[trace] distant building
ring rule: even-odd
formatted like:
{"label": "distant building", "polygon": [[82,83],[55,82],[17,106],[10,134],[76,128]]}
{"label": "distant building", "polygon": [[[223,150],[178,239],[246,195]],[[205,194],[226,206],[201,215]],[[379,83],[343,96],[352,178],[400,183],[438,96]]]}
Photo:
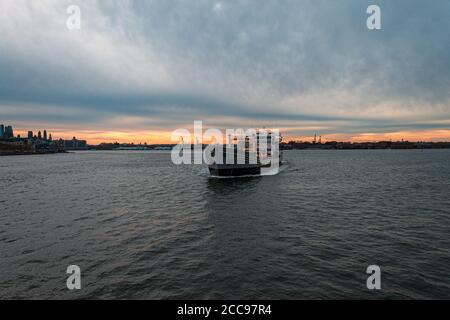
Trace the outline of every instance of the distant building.
{"label": "distant building", "polygon": [[3,124],[1,124],[0,127],[0,139],[4,139],[5,133],[5,129]]}
{"label": "distant building", "polygon": [[38,139],[41,140],[42,140],[42,135],[40,130],[38,133]]}
{"label": "distant building", "polygon": [[28,131],[28,139],[31,140],[33,139],[33,131]]}
{"label": "distant building", "polygon": [[75,138],[74,136],[72,140],[64,140],[64,146],[66,150],[86,150],[87,148],[87,141],[83,140],[79,140]]}
{"label": "distant building", "polygon": [[9,139],[14,137],[14,134],[12,126],[6,126],[4,134],[4,138]]}
{"label": "distant building", "polygon": [[44,130],[43,137],[44,137],[44,141],[47,141],[47,132],[48,131]]}

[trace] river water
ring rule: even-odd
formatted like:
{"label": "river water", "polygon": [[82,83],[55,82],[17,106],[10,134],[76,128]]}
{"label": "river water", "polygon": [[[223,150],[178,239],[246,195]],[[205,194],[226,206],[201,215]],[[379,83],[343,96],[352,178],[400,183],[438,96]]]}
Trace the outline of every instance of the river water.
{"label": "river water", "polygon": [[[171,163],[170,153],[140,151],[82,152],[53,155],[0,157],[0,298],[65,299],[85,298],[104,299],[319,299],[450,298],[450,150],[397,150],[313,151],[285,151],[290,166],[277,176],[234,179],[211,179],[203,166],[176,166]],[[66,287],[68,265],[77,265],[81,268],[82,290],[70,291]],[[368,265],[380,265],[382,289],[370,292],[366,286]]]}

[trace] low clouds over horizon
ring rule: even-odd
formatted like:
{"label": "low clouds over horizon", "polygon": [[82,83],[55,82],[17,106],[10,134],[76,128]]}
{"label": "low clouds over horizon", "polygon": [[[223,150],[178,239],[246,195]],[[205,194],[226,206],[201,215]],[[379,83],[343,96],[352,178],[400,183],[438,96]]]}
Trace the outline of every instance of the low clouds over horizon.
{"label": "low clouds over horizon", "polygon": [[[443,138],[449,138],[450,116],[450,2],[445,0],[427,2],[423,0],[375,1],[382,9],[382,31],[371,31],[366,28],[366,9],[373,1],[290,0],[282,1],[256,0],[222,1],[201,0],[189,1],[120,1],[2,0],[0,4],[0,123],[10,123],[20,128],[45,126],[57,130],[77,131],[141,132],[145,130],[166,131],[191,124],[195,120],[203,120],[206,125],[219,127],[240,126],[280,127],[290,135],[310,135],[316,132],[326,135],[357,135],[363,133],[417,132],[440,131]],[[66,9],[71,3],[81,7],[82,29],[70,31],[66,27]]]}

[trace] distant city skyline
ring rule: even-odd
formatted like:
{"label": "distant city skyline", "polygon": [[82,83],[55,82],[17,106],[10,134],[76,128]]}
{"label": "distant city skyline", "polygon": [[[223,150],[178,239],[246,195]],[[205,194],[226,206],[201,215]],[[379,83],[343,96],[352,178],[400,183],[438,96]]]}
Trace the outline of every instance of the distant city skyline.
{"label": "distant city skyline", "polygon": [[[448,39],[450,2],[446,0],[427,2],[420,0],[377,1],[383,21],[381,30],[368,30],[366,23],[369,0],[355,1],[277,1],[173,1],[168,9],[166,1],[53,1],[1,0],[0,39],[0,122],[13,124],[16,132],[25,137],[32,128],[45,128],[56,137],[70,139],[75,136],[94,144],[104,142],[171,143],[170,136],[174,129],[188,127],[195,120],[201,120],[208,126],[217,128],[278,127],[287,140],[312,140],[315,134],[322,135],[324,140],[355,141],[403,140],[418,141],[450,141],[450,43]],[[71,30],[66,27],[68,5],[79,5],[81,12],[81,30]]]}
{"label": "distant city skyline", "polygon": [[[365,133],[352,135],[346,134],[335,134],[323,135],[319,132],[315,133],[311,136],[298,136],[286,135],[283,131],[281,132],[284,138],[284,142],[291,141],[320,141],[325,142],[329,141],[352,142],[404,141],[419,142],[417,141],[436,142],[449,142],[450,138],[447,134],[447,130],[440,130],[436,131],[409,132],[373,133]],[[79,131],[57,130],[48,130],[57,134],[58,139],[69,140],[76,138],[80,138],[87,141],[89,145],[97,145],[101,143],[113,143],[158,144],[171,144],[179,142],[171,140],[171,132],[144,131],[132,132],[100,131]],[[10,129],[13,136],[30,137],[30,133],[34,137],[41,133],[40,138],[46,140],[47,129],[36,129],[32,130],[26,129],[17,129],[11,125],[0,124],[0,137],[2,137],[3,130]],[[185,128],[190,128],[190,125],[186,125]]]}

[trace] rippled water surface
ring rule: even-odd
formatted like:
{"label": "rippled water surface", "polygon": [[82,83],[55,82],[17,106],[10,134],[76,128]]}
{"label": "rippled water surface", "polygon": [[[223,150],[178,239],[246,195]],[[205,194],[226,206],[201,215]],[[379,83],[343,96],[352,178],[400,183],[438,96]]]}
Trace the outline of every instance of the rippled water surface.
{"label": "rippled water surface", "polygon": [[[204,167],[171,165],[170,153],[146,152],[83,152],[59,155],[0,157],[0,298],[71,298],[201,299],[212,298],[257,299],[390,298],[450,298],[450,150],[401,151],[381,150],[377,151],[293,151],[284,153],[290,166],[277,176],[235,179],[210,179]],[[66,267],[72,264],[80,265],[82,272],[82,290],[70,293],[66,287]],[[374,292],[366,289],[366,267],[372,264],[380,265],[382,272],[382,291]]]}

